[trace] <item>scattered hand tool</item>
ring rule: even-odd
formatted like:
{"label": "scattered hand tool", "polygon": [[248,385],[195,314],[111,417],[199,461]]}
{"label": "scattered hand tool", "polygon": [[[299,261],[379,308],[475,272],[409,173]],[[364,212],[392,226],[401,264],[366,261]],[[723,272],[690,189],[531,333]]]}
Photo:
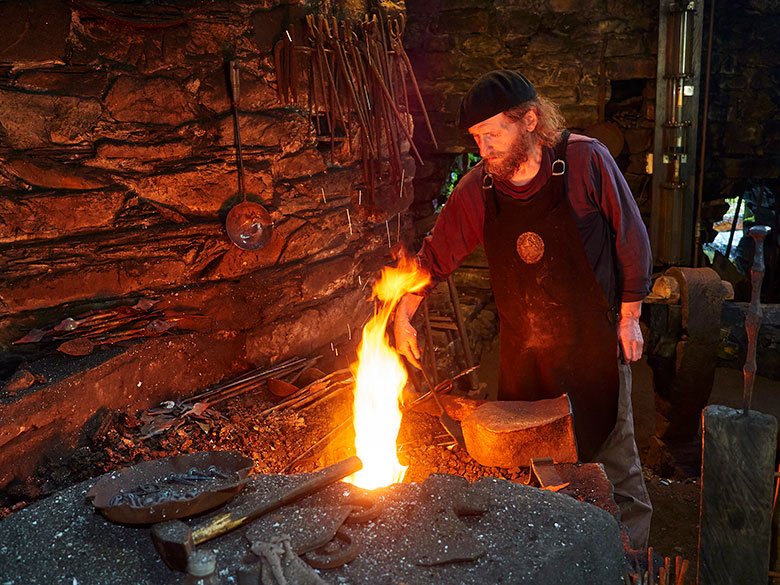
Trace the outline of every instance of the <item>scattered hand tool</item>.
{"label": "scattered hand tool", "polygon": [[460,422],[455,420],[449,415],[441,401],[436,391],[432,391],[433,397],[441,411],[439,418],[440,423],[445,430],[456,442],[459,446],[464,447],[465,443],[464,437]]}
{"label": "scattered hand tool", "polygon": [[531,474],[529,474],[529,483],[533,476],[541,488],[550,491],[559,491],[570,485],[570,482],[564,482],[555,467],[556,463],[552,458],[546,457],[540,457],[531,459]]}
{"label": "scattered hand tool", "polygon": [[362,547],[359,541],[355,540],[347,529],[343,525],[337,529],[333,539],[321,547],[303,554],[303,559],[312,567],[316,569],[333,569],[344,565],[355,559],[360,553]]}
{"label": "scattered hand tool", "polygon": [[359,458],[351,457],[311,475],[289,490],[270,496],[263,494],[259,500],[250,498],[241,506],[232,512],[217,515],[194,527],[190,527],[182,521],[176,520],[155,525],[152,530],[152,537],[155,545],[162,558],[171,569],[182,571],[186,569],[188,558],[196,546],[240,527],[268,512],[298,500],[354,473],[363,467]]}
{"label": "scattered hand tool", "polygon": [[440,423],[445,430],[455,441],[461,447],[465,446],[463,433],[460,422],[451,417],[442,403],[435,387],[431,382],[424,369],[419,369],[422,374],[429,389],[429,392],[433,397],[441,411],[439,418]]}

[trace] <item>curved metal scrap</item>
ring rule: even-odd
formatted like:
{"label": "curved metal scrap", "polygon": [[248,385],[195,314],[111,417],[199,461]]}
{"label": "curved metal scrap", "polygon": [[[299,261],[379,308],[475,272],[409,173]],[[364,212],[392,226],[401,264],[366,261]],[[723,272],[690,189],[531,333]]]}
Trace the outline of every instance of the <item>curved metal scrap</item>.
{"label": "curved metal scrap", "polygon": [[141,463],[105,475],[87,492],[87,497],[106,518],[115,522],[130,524],[148,524],[195,515],[216,507],[230,500],[242,489],[253,466],[253,460],[233,451],[215,451],[194,453]]}

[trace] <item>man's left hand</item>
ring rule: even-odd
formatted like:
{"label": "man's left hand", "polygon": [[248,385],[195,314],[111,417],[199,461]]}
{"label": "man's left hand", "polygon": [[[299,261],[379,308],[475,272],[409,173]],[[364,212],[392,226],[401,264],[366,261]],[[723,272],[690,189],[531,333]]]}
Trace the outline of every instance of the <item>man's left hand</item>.
{"label": "man's left hand", "polygon": [[643,338],[640,327],[638,318],[628,317],[621,317],[619,322],[618,333],[619,342],[623,352],[623,357],[628,364],[638,361],[642,357],[643,345]]}
{"label": "man's left hand", "polygon": [[635,302],[624,302],[621,304],[620,317],[618,324],[618,338],[625,362],[628,364],[638,361],[642,357],[643,345],[643,338],[639,322],[639,318],[641,314],[641,301]]}

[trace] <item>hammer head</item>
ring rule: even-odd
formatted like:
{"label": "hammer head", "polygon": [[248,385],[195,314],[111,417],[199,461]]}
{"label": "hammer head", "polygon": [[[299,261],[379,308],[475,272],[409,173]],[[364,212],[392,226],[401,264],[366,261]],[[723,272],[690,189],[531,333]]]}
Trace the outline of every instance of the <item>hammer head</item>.
{"label": "hammer head", "polygon": [[186,571],[188,560],[194,548],[191,527],[179,520],[172,520],[154,525],[152,531],[153,541],[161,557],[169,568],[180,571]]}

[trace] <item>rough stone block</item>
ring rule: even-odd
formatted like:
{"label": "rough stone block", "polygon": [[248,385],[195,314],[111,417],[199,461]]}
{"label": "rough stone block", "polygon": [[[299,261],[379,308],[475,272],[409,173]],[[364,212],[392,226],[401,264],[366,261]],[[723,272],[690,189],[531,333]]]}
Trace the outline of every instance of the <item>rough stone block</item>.
{"label": "rough stone block", "polygon": [[16,81],[17,86],[26,90],[40,92],[50,92],[63,95],[76,96],[91,98],[101,98],[108,82],[108,75],[106,71],[98,71],[76,66],[75,67],[63,66],[36,70],[29,70],[20,74]]}
{"label": "rough stone block", "polygon": [[567,394],[557,398],[530,402],[518,401],[502,401],[488,402],[480,406],[462,420],[462,427],[467,451],[480,465],[509,468],[529,466],[532,458],[549,457],[558,462],[576,462],[578,458],[570,403]]}
{"label": "rough stone block", "polygon": [[170,79],[160,78],[137,79],[127,76],[118,78],[106,97],[106,106],[111,114],[117,121],[160,124],[169,124],[175,126],[194,119],[194,110],[189,97],[178,83]]}
{"label": "rough stone block", "polygon": [[54,144],[70,145],[93,139],[95,130],[101,115],[101,107],[99,101],[92,99],[83,99],[67,96],[58,96],[6,91],[0,91],[0,130],[4,132],[7,145],[16,150],[21,150],[50,146]]}
{"label": "rough stone block", "polygon": [[275,177],[290,179],[294,178],[311,176],[326,170],[326,166],[322,156],[319,152],[314,149],[308,149],[295,154],[281,159],[275,162],[272,166]]}

